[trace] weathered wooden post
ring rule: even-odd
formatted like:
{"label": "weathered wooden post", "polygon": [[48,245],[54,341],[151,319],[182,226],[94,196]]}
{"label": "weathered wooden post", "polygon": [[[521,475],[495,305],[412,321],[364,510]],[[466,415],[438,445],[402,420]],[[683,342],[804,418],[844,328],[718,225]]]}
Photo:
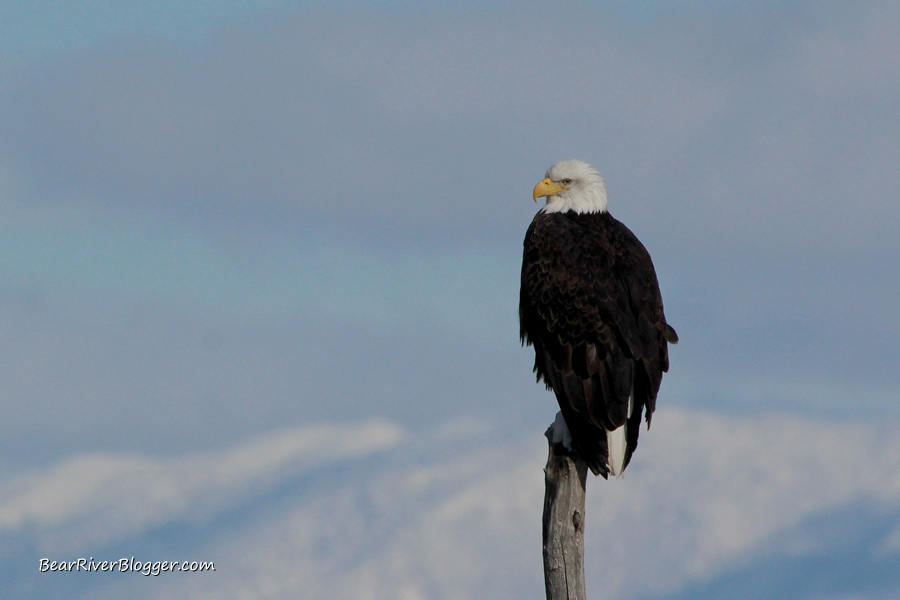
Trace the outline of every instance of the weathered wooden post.
{"label": "weathered wooden post", "polygon": [[587,465],[577,454],[569,450],[560,442],[554,443],[553,426],[545,433],[549,443],[549,454],[545,472],[545,495],[543,517],[543,554],[546,596],[547,600],[586,600],[583,566],[584,554],[584,517]]}

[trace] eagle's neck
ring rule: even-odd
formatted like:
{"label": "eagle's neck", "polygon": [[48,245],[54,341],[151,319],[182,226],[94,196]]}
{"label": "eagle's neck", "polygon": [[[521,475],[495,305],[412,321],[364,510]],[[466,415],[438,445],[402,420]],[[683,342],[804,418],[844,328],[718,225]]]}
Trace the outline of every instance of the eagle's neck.
{"label": "eagle's neck", "polygon": [[572,188],[557,195],[547,197],[547,202],[540,210],[545,213],[567,212],[572,211],[579,214],[598,213],[606,213],[608,204],[606,188],[602,180],[583,187]]}

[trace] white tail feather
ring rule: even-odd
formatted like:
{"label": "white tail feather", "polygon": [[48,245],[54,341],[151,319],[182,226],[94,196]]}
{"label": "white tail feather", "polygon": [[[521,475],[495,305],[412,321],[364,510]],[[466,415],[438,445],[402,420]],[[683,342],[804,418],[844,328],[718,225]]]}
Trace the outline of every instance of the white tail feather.
{"label": "white tail feather", "polygon": [[[627,449],[627,422],[613,431],[607,431],[608,463],[609,468],[612,475],[619,479],[624,477],[625,460]],[[632,417],[633,405],[633,395],[628,400],[627,418]]]}
{"label": "white tail feather", "polygon": [[626,423],[612,431],[607,431],[608,463],[610,474],[620,479],[623,478],[627,446]]}

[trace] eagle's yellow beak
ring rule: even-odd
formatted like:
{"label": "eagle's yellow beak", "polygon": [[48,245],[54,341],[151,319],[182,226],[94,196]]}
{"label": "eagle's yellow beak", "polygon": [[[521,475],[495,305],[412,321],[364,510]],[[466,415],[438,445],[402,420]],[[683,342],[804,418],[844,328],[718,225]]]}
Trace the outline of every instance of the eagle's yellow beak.
{"label": "eagle's yellow beak", "polygon": [[553,181],[548,177],[539,182],[534,188],[533,193],[533,198],[535,203],[539,197],[552,196],[557,194],[567,189]]}

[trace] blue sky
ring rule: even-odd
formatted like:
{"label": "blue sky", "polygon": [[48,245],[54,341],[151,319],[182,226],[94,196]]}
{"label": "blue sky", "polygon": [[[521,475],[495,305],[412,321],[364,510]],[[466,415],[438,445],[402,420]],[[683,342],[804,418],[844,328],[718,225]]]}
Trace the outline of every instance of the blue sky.
{"label": "blue sky", "polygon": [[4,51],[25,60],[62,52],[94,43],[101,43],[110,38],[139,34],[182,41],[203,41],[216,29],[246,19],[251,19],[274,9],[296,6],[301,3],[282,0],[223,1],[219,2],[201,1],[176,2],[165,0],[157,2],[137,1],[116,2],[103,0],[79,2],[51,1],[27,2],[11,0],[2,6]]}
{"label": "blue sky", "polygon": [[536,209],[529,191],[556,159],[581,158],[594,164],[606,178],[611,212],[639,235],[655,259],[669,319],[681,335],[660,395],[660,420],[668,409],[750,421],[775,414],[809,423],[871,425],[897,422],[898,239],[900,69],[895,31],[900,15],[892,3],[651,2],[620,7],[617,3],[433,3],[359,3],[271,2],[6,2],[0,8],[0,363],[6,365],[0,402],[7,416],[0,425],[0,465],[17,489],[94,454],[155,460],[222,452],[288,428],[386,420],[411,436],[461,429],[507,446],[540,434],[555,414],[553,397],[532,382],[530,349],[519,349],[516,308],[522,236]]}
{"label": "blue sky", "polygon": [[[233,27],[240,22],[279,14],[279,10],[293,11],[317,7],[315,2],[290,0],[223,0],[215,2],[207,0],[177,2],[172,0],[119,2],[98,0],[80,2],[48,1],[29,2],[10,0],[0,8],[3,16],[2,37],[5,52],[26,60],[120,37],[138,34],[181,42],[206,42],[220,29]],[[684,0],[676,1],[649,0],[620,7],[609,7],[619,15],[641,21],[664,17],[689,7],[718,8],[737,2],[710,2],[702,0]],[[400,0],[369,1],[361,0],[328,3],[342,11],[373,8],[390,13],[426,10],[469,10],[481,3],[463,2],[415,2]]]}

